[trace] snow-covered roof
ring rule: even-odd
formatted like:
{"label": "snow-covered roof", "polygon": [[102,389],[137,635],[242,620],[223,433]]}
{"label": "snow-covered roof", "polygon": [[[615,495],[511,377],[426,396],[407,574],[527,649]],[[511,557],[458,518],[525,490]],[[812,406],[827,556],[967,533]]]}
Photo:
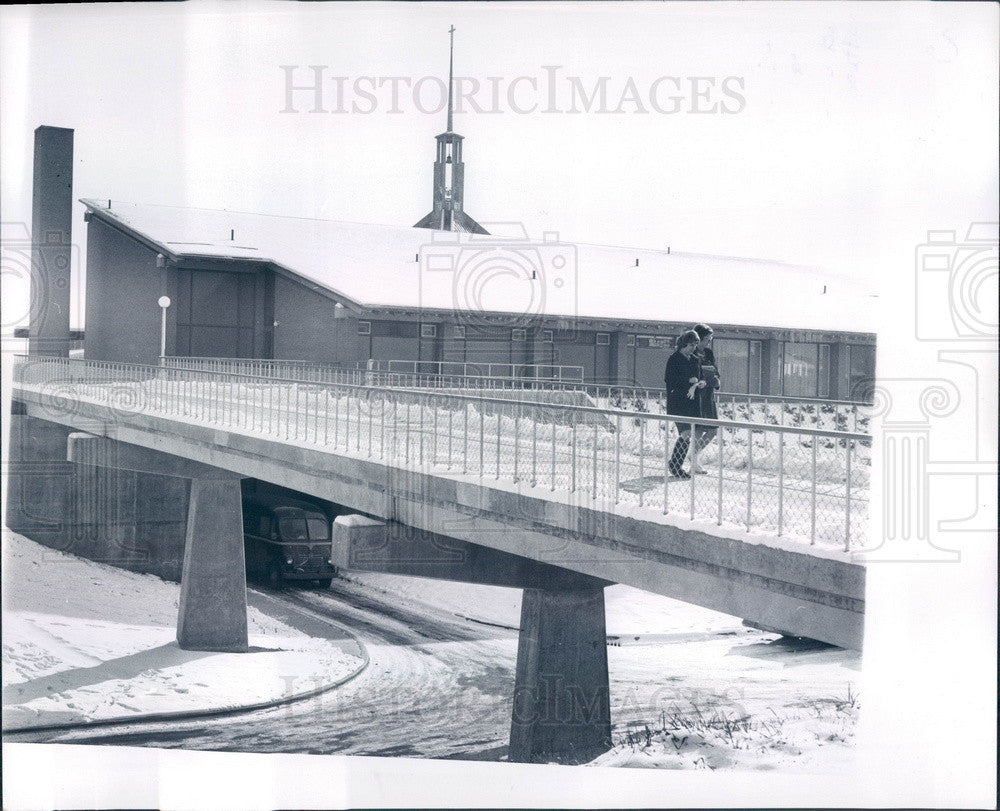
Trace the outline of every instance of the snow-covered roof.
{"label": "snow-covered roof", "polygon": [[83,199],[93,213],[138,235],[174,259],[231,258],[269,262],[362,307],[387,307],[539,314],[614,320],[691,322],[828,331],[874,332],[873,298],[860,285],[820,269],[766,261],[644,249],[441,232],[424,229],[192,208],[146,205]]}

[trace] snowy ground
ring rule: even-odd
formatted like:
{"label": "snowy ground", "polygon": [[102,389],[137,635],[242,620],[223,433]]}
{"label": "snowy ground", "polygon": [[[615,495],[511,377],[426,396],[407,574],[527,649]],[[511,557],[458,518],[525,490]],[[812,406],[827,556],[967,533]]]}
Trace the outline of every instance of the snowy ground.
{"label": "snowy ground", "polygon": [[[860,654],[805,640],[791,640],[747,628],[737,618],[621,585],[606,588],[606,615],[614,747],[592,765],[680,769],[751,769],[831,774],[851,767],[855,757],[853,745],[859,714]],[[410,600],[432,600],[434,605],[459,615],[502,626],[518,627],[520,614],[520,591],[400,576],[351,573],[350,580]]]}
{"label": "snowy ground", "polygon": [[248,612],[251,652],[243,654],[182,651],[175,642],[180,586],[152,576],[132,573],[51,550],[13,533],[3,533],[3,728],[82,722],[169,712],[189,712],[234,708],[276,700],[340,681],[364,666],[358,650],[350,640],[313,638],[250,607]]}
{"label": "snowy ground", "polygon": [[[607,632],[611,643],[652,642],[662,636],[689,632],[700,635],[727,632],[738,634],[750,633],[737,618],[622,585],[606,588],[605,595]],[[408,576],[351,572],[347,576],[351,581],[410,600],[432,600],[436,607],[473,620],[518,629],[520,622],[521,589],[490,587]]]}
{"label": "snowy ground", "polygon": [[[363,662],[345,651],[352,641],[309,636],[250,607],[249,616],[253,654],[220,654],[180,651],[174,640],[179,585],[55,552],[7,532],[4,551],[3,683],[5,728],[167,712],[186,712],[256,703],[318,688],[353,673]],[[826,774],[850,768],[859,706],[860,655],[816,643],[794,642],[743,627],[739,619],[623,586],[606,589],[607,630],[614,748],[596,761],[595,765],[690,769],[772,770]],[[515,629],[519,623],[520,591],[392,575],[350,574],[351,588],[390,596],[399,610],[430,617],[441,611],[478,622]],[[427,689],[428,667],[448,664],[441,649],[457,646],[456,673],[442,671],[436,678],[443,685],[477,680],[460,669],[474,658],[468,645],[494,649],[494,666],[482,688],[492,716],[508,718],[516,639],[438,642],[430,646],[438,659],[414,662],[413,688]],[[317,699],[329,721],[349,724],[348,717],[335,712],[339,693],[350,694],[352,706],[385,692],[371,734],[386,722],[385,711],[407,686],[386,675],[386,687],[371,679],[386,666]],[[421,645],[404,644],[390,663],[420,656]],[[372,661],[397,650],[390,644],[371,647]],[[436,705],[470,697],[443,692]],[[312,602],[324,602],[322,593],[302,592]],[[443,726],[461,722],[443,714]]]}

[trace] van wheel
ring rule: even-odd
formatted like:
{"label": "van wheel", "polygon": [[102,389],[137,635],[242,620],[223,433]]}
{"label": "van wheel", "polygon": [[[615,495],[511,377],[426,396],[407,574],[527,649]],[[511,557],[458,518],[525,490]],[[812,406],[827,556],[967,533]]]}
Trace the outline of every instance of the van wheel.
{"label": "van wheel", "polygon": [[276,589],[281,589],[284,585],[284,579],[282,570],[280,564],[272,561],[268,566],[267,575],[267,581],[269,586]]}
{"label": "van wheel", "polygon": [[316,584],[317,584],[319,588],[324,590],[329,589],[333,578],[329,577],[324,578],[320,578],[316,580]]}

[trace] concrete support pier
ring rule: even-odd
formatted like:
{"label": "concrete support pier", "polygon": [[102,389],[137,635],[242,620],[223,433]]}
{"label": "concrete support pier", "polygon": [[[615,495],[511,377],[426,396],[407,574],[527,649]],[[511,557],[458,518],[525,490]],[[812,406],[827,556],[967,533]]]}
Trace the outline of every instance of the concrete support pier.
{"label": "concrete support pier", "polygon": [[241,652],[248,650],[246,585],[240,480],[228,473],[217,477],[192,478],[177,629],[177,640],[181,649]]}
{"label": "concrete support pier", "polygon": [[245,652],[248,648],[246,585],[240,476],[219,468],[112,439],[81,433],[71,433],[68,438],[68,461],[191,479],[176,640],[182,649],[227,652]]}
{"label": "concrete support pier", "polygon": [[526,588],[523,593],[513,712],[508,760],[512,762],[555,762],[569,764],[585,763],[611,747],[609,683],[603,586],[594,585],[592,581],[558,588]]}

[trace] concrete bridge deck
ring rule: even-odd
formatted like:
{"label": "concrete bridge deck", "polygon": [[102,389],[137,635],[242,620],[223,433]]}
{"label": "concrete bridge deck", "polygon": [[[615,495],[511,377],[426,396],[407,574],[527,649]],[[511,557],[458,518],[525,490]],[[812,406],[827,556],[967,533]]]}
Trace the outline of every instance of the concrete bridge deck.
{"label": "concrete bridge deck", "polygon": [[[430,431],[431,408],[420,408],[420,425],[406,403],[392,402],[395,420],[386,419],[387,398],[353,397],[325,405],[349,410],[336,415],[308,405],[322,392],[302,386],[276,393],[263,384],[249,400],[245,386],[224,388],[207,377],[173,390],[162,381],[90,383],[59,376],[33,383],[21,375],[13,391],[29,416],[299,490],[396,524],[498,550],[607,581],[620,582],[745,618],[754,623],[848,647],[860,648],[864,613],[864,567],[839,546],[810,545],[806,540],[719,524],[726,511],[702,516],[694,507],[705,503],[752,515],[772,487],[780,516],[797,485],[785,468],[752,479],[752,468],[733,471],[719,464],[719,475],[675,483],[645,465],[644,445],[632,457],[622,451],[626,432],[570,421],[571,425],[497,414],[491,436],[484,417],[458,431],[455,423],[469,419],[469,408],[453,409],[447,399],[438,401]],[[812,509],[813,528],[821,498],[844,503],[847,510],[828,510],[835,526],[850,526],[850,467],[846,484],[797,484]],[[590,446],[567,443],[568,434],[595,437]],[[537,452],[542,435],[554,446],[548,456]],[[691,511],[686,517],[672,513],[673,499]],[[652,434],[658,447],[666,441],[662,435]],[[533,439],[521,435],[530,422]],[[263,407],[264,397],[273,397],[270,410]],[[634,464],[634,478],[622,471]],[[655,484],[646,490],[647,472]],[[794,428],[784,434],[799,439]],[[782,481],[768,486],[768,476]]]}

